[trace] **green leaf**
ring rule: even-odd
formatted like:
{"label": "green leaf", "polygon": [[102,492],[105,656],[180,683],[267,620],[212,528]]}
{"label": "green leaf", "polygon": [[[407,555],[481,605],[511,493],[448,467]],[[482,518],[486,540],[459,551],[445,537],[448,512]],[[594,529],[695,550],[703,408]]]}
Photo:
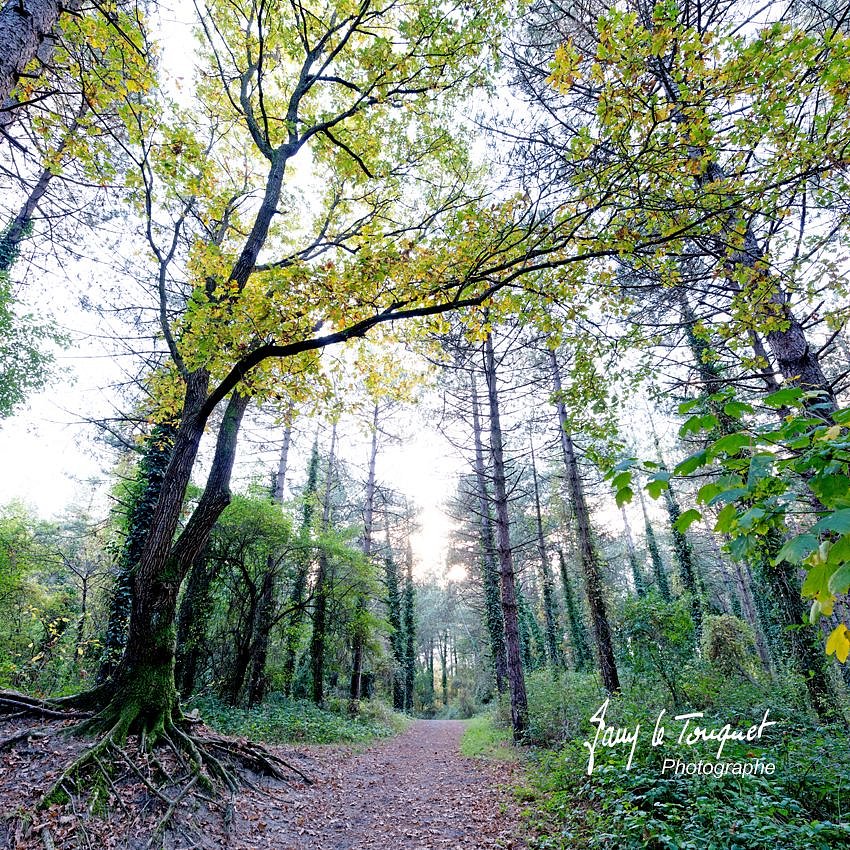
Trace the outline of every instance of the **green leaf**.
{"label": "green leaf", "polygon": [[840,474],[824,474],[810,479],[809,483],[813,491],[824,505],[828,507],[839,507],[850,506],[850,477]]}
{"label": "green leaf", "polygon": [[800,388],[788,387],[770,394],[763,399],[763,403],[768,406],[774,408],[779,408],[787,406],[800,406],[800,399],[804,393]]}
{"label": "green leaf", "polygon": [[712,506],[719,503],[731,502],[748,495],[750,491],[743,487],[735,487],[722,490],[710,499],[707,505]]}
{"label": "green leaf", "polygon": [[750,414],[754,413],[754,408],[750,405],[746,403],[738,401],[731,401],[724,405],[723,410],[726,416],[735,419],[739,419],[745,414]]}
{"label": "green leaf", "polygon": [[678,518],[672,526],[680,533],[685,533],[690,526],[692,524],[702,518],[701,512],[695,509],[689,509]]}
{"label": "green leaf", "polygon": [[828,589],[831,594],[837,595],[846,593],[850,587],[850,563],[845,563],[834,572],[830,577],[828,583]]}
{"label": "green leaf", "polygon": [[773,455],[769,453],[759,453],[752,456],[747,480],[747,486],[750,490],[754,489],[757,483],[763,479],[771,476],[775,459]]}
{"label": "green leaf", "polygon": [[646,486],[646,490],[653,499],[658,499],[661,495],[663,491],[669,489],[669,481],[662,479],[655,479],[648,482]]}
{"label": "green leaf", "polygon": [[688,475],[694,472],[706,463],[707,459],[707,454],[706,450],[702,450],[693,454],[686,458],[675,467],[674,472],[677,475]]}
{"label": "green leaf", "polygon": [[626,486],[619,489],[616,494],[615,498],[617,506],[621,507],[625,504],[631,501],[634,495],[633,489],[629,486]]}
{"label": "green leaf", "polygon": [[615,490],[619,490],[630,485],[632,477],[632,471],[624,471],[619,473],[612,479],[612,486]]}
{"label": "green leaf", "polygon": [[773,561],[773,565],[775,566],[784,561],[794,564],[800,563],[805,557],[818,548],[819,543],[817,537],[810,533],[804,533],[791,539],[784,544]]}
{"label": "green leaf", "polygon": [[749,554],[751,547],[751,541],[745,534],[732,539],[728,545],[729,552],[734,560],[745,560]]}
{"label": "green leaf", "polygon": [[822,603],[830,599],[833,595],[829,589],[829,584],[834,568],[826,564],[817,564],[809,569],[802,587],[801,592],[804,597],[811,597],[816,598]]}
{"label": "green leaf", "polygon": [[729,455],[736,455],[745,447],[750,445],[751,440],[748,435],[741,433],[733,433],[725,436],[714,442],[709,448],[710,456],[714,457],[722,453]]}
{"label": "green leaf", "polygon": [[737,519],[738,513],[735,505],[727,505],[719,512],[714,530],[720,533],[729,533],[732,529],[734,521]]}
{"label": "green leaf", "polygon": [[759,520],[764,517],[766,513],[764,509],[757,507],[752,507],[739,517],[739,526],[745,530],[749,530]]}
{"label": "green leaf", "polygon": [[701,430],[702,415],[696,413],[683,423],[679,430],[679,436],[683,438],[687,436],[691,433],[698,434]]}
{"label": "green leaf", "polygon": [[683,415],[689,413],[700,405],[703,399],[697,398],[684,402],[678,406],[678,414]]}
{"label": "green leaf", "polygon": [[836,541],[830,546],[827,558],[828,563],[837,565],[850,560],[850,536],[843,536]]}
{"label": "green leaf", "polygon": [[842,534],[847,534],[850,530],[850,509],[843,509],[834,512],[818,521],[809,531],[819,533],[827,531],[831,531]]}
{"label": "green leaf", "polygon": [[718,494],[723,490],[723,486],[716,482],[711,482],[704,485],[698,490],[696,498],[697,503],[702,504],[707,504]]}

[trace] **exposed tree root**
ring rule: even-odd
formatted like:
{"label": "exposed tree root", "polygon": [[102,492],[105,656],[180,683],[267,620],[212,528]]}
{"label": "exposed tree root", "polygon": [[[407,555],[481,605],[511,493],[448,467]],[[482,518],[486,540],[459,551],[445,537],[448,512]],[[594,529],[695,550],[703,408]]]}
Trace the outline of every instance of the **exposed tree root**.
{"label": "exposed tree root", "polygon": [[[130,821],[140,805],[150,815],[161,809],[147,847],[157,846],[167,830],[180,829],[203,802],[208,810],[218,810],[226,823],[233,815],[235,794],[241,786],[254,787],[250,776],[258,774],[284,781],[296,779],[310,785],[311,780],[302,770],[259,744],[210,734],[194,718],[184,719],[177,705],[157,712],[143,710],[138,699],[121,702],[103,695],[99,704],[88,695],[77,703],[42,700],[3,690],[0,694],[0,719],[27,715],[52,721],[77,720],[62,730],[66,736],[93,736],[93,742],[73,757],[38,800],[32,813],[55,805],[63,808],[76,825],[74,847],[99,846],[96,837],[92,842],[84,826],[94,818],[108,818],[110,810]],[[21,730],[0,741],[0,753],[21,742],[55,733],[42,728]],[[53,837],[45,834],[46,825],[39,833],[42,842],[52,843]],[[69,846],[57,837],[62,847]],[[183,813],[178,822],[174,816]]]}
{"label": "exposed tree root", "polygon": [[26,695],[10,691],[0,691],[0,714],[8,717],[35,716],[52,719],[68,719],[83,718],[88,716],[87,712],[77,710],[70,704],[66,704],[68,708],[58,707],[56,701],[33,698]]}
{"label": "exposed tree root", "polygon": [[8,749],[12,749],[16,744],[34,738],[42,738],[47,737],[46,733],[28,729],[12,735],[0,741],[0,753]]}

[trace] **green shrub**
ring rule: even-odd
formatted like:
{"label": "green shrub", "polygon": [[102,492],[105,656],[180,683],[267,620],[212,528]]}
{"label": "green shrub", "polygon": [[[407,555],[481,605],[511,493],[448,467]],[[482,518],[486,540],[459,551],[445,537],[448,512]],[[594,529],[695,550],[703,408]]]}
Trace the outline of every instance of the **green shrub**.
{"label": "green shrub", "polygon": [[629,643],[631,664],[635,673],[652,675],[664,683],[675,705],[681,705],[685,698],[681,684],[681,672],[685,664],[694,657],[694,624],[686,602],[682,599],[666,602],[656,594],[652,593],[643,598],[628,598],[622,606],[622,630]]}
{"label": "green shrub", "polygon": [[724,674],[752,679],[756,677],[759,665],[752,628],[740,618],[727,614],[706,616],[704,620],[701,647],[703,658]]}
{"label": "green shrub", "polygon": [[[674,737],[667,747],[651,748],[650,736],[657,706],[640,684],[610,701],[605,723],[630,728],[640,721],[642,729],[631,769],[626,771],[629,746],[597,751],[593,774],[587,775],[588,751],[584,744],[596,732],[589,719],[603,701],[591,692],[583,697],[567,687],[571,677],[565,677],[558,702],[555,684],[529,676],[532,729],[548,725],[559,711],[573,712],[573,719],[559,727],[570,734],[562,748],[531,751],[530,779],[535,795],[525,814],[536,835],[531,844],[533,850],[571,850],[575,847],[626,850],[799,850],[829,850],[850,845],[850,782],[850,751],[843,728],[822,728],[781,700],[789,693],[778,683],[774,693],[739,676],[733,694],[717,701],[723,712],[695,702],[693,710],[706,710],[705,724],[715,729],[726,722],[745,729],[769,707],[771,719],[781,721],[765,742],[727,743],[722,759],[743,762],[761,756],[775,764],[775,773],[768,776],[703,776],[662,774],[662,758],[674,756],[685,762],[708,758],[717,745],[705,745],[705,750],[678,748]],[[704,692],[723,678],[716,669],[706,663],[691,665],[683,676],[689,693]],[[742,701],[731,711],[734,697]]]}
{"label": "green shrub", "polygon": [[[529,722],[528,737],[530,742],[540,745],[547,745],[568,740],[583,732],[588,719],[605,698],[596,676],[582,673],[567,673],[554,680],[548,670],[539,670],[527,674],[526,681],[529,704]],[[510,726],[509,712],[503,722]]]}
{"label": "green shrub", "polygon": [[351,717],[342,705],[335,711],[319,708],[308,701],[287,699],[279,694],[272,694],[265,702],[251,709],[232,708],[213,697],[198,697],[193,702],[203,720],[213,728],[225,734],[242,736],[271,743],[365,743],[377,738],[393,736],[403,729],[407,721],[377,701],[369,700],[361,701],[359,714]]}

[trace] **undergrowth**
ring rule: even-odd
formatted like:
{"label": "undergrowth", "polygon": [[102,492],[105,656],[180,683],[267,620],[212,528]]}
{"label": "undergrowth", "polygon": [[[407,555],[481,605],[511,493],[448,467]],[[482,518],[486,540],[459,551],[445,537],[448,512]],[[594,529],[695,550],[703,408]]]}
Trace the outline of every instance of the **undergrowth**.
{"label": "undergrowth", "polygon": [[190,708],[197,708],[202,719],[211,727],[222,733],[272,743],[290,743],[295,742],[321,744],[340,743],[366,743],[377,738],[389,737],[403,731],[408,722],[407,718],[394,712],[377,700],[361,701],[357,715],[350,715],[344,702],[329,702],[328,708],[320,708],[307,701],[288,699],[279,694],[272,694],[262,704],[250,709],[229,707],[214,697],[199,697],[192,701]]}
{"label": "undergrowth", "polygon": [[490,713],[476,716],[469,720],[460,742],[460,748],[463,756],[468,757],[493,759],[505,761],[515,761],[518,757],[518,752],[512,744],[510,732],[502,726],[496,725],[494,718]]}
{"label": "undergrowth", "polygon": [[588,721],[606,697],[586,677],[568,674],[555,683],[549,677],[529,676],[530,725],[536,746],[527,750],[529,787],[521,790],[525,818],[534,836],[529,845],[534,850],[572,850],[576,848],[630,850],[830,850],[850,846],[850,749],[843,726],[824,726],[783,700],[776,683],[759,685],[726,680],[726,687],[706,687],[704,679],[711,672],[691,670],[685,683],[689,704],[680,711],[706,711],[701,724],[718,729],[724,722],[743,729],[760,720],[766,707],[778,723],[761,742],[727,743],[720,761],[748,763],[761,758],[776,765],[773,775],[750,776],[676,775],[669,769],[662,774],[663,758],[680,758],[682,762],[715,761],[716,743],[699,743],[691,749],[676,740],[682,723],[670,720],[667,741],[656,749],[649,744],[658,710],[666,708],[666,719],[677,713],[645,681],[633,680],[620,696],[612,699],[605,718],[606,724],[632,729],[637,722],[642,724],[631,769],[626,769],[630,747],[597,748],[593,773],[587,776],[589,750],[584,741],[592,741],[597,728]]}

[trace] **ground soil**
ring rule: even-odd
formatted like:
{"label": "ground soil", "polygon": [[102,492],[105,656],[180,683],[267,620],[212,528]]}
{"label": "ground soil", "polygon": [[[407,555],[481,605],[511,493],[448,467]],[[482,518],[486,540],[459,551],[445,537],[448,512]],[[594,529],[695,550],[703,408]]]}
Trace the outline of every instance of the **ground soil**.
{"label": "ground soil", "polygon": [[[465,726],[461,721],[418,720],[398,736],[358,749],[336,746],[275,747],[271,749],[312,778],[310,786],[294,776],[289,783],[252,776],[254,787],[241,790],[229,803],[194,797],[181,801],[165,835],[152,837],[166,806],[130,773],[106,790],[106,800],[97,811],[88,811],[81,796],[67,805],[35,810],[35,805],[52,780],[86,743],[61,736],[58,723],[41,726],[47,737],[24,742],[0,755],[0,847],[21,850],[69,850],[81,847],[125,850],[212,850],[453,850],[485,850],[489,848],[522,849],[516,807],[509,788],[521,779],[518,763],[462,757],[458,745]],[[169,800],[177,796],[178,787],[165,791]],[[178,765],[163,765],[179,774]]]}
{"label": "ground soil", "polygon": [[[269,847],[281,850],[427,850],[439,848],[454,850],[483,850],[487,848],[519,848],[516,815],[507,786],[517,779],[517,765],[462,757],[458,743],[466,725],[460,721],[422,720],[414,722],[405,733],[374,745],[358,753],[315,750],[300,762],[317,781],[308,788],[278,787],[268,793],[266,806],[253,794],[242,797],[234,821],[232,843],[238,850]],[[254,820],[259,810],[263,818]]]}

